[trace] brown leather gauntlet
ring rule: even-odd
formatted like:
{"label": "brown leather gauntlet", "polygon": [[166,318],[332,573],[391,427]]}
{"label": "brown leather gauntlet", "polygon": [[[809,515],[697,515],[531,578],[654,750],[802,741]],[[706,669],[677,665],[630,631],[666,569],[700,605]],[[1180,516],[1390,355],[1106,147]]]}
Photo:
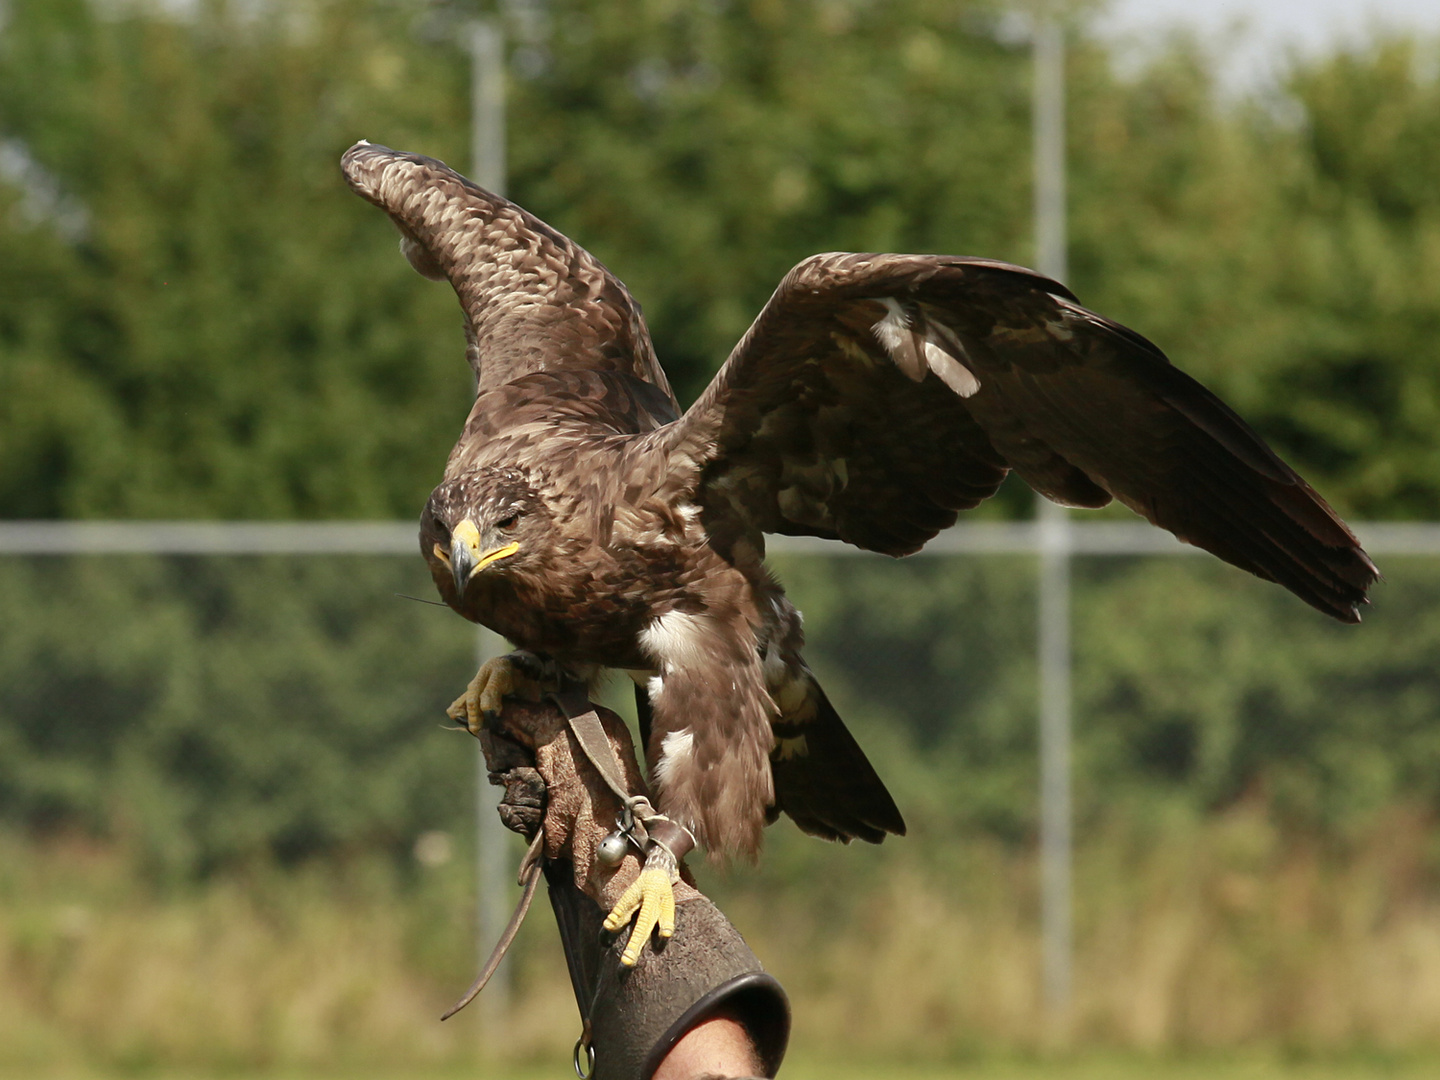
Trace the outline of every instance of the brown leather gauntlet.
{"label": "brown leather gauntlet", "polygon": [[[776,1075],[788,1039],[790,1011],[782,988],[764,970],[730,923],[697,889],[684,863],[675,891],[677,913],[675,937],[645,951],[634,969],[620,965],[626,934],[605,935],[600,928],[606,913],[641,870],[643,856],[631,843],[617,865],[596,858],[601,842],[615,832],[624,806],[582,750],[561,710],[554,702],[507,701],[501,716],[479,735],[493,782],[506,790],[498,811],[506,826],[531,838],[542,828],[543,869],[586,1034],[577,1048],[577,1065],[587,1065],[583,1049],[592,1051],[594,1080],[648,1080],[666,1054],[694,1024],[721,1009],[741,1020],[750,1032],[767,1077]],[[647,794],[627,727],[614,712],[596,709],[632,794]]]}

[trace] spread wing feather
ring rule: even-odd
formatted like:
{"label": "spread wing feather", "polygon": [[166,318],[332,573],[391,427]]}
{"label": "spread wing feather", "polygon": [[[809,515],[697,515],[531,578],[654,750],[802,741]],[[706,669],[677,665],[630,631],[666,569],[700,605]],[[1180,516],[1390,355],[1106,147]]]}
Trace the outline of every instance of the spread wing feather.
{"label": "spread wing feather", "polygon": [[804,753],[777,752],[770,758],[776,801],[769,814],[772,820],[784,811],[802,831],[818,837],[846,842],[856,838],[880,844],[887,833],[904,836],[907,827],[895,802],[864,753],[818,684],[811,684],[817,714],[802,725]]}
{"label": "spread wing feather", "polygon": [[354,191],[386,212],[402,233],[402,249],[417,271],[435,280],[450,280],[465,315],[468,359],[482,391],[535,372],[591,370],[620,372],[656,386],[673,402],[669,384],[657,361],[639,306],[620,282],[592,255],[518,206],[473,184],[438,160],[361,141],[342,157],[342,171]]}
{"label": "spread wing feather", "polygon": [[1378,572],[1343,522],[1238,416],[1141,336],[1080,306],[1067,288],[1025,269],[985,260],[935,256],[830,254],[807,259],[788,275],[703,396],[664,436],[672,455],[689,468],[708,521],[733,518],[762,531],[825,536],[897,556],[913,551],[995,490],[1009,468],[1055,502],[1094,507],[1118,499],[1157,525],[1243,569],[1279,583],[1321,611],[1352,622]]}

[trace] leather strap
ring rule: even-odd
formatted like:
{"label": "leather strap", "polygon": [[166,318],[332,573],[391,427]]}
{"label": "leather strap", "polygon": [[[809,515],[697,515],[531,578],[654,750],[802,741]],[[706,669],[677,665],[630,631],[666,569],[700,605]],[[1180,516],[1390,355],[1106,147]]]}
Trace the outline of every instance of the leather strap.
{"label": "leather strap", "polygon": [[[584,753],[610,789],[622,802],[633,819],[638,842],[657,857],[656,846],[669,854],[677,865],[696,845],[693,835],[678,823],[654,810],[646,797],[631,794],[626,787],[622,766],[583,685],[572,685],[550,696],[566,717],[571,730]],[[500,965],[525,919],[542,875],[543,825],[533,838],[521,863],[519,876],[523,891],[507,925],[482,970],[465,994],[441,1017],[442,1021],[454,1015],[478,996]]]}
{"label": "leather strap", "polygon": [[[644,845],[651,839],[645,823],[652,822],[659,827],[669,826],[663,846],[679,859],[694,846],[694,841],[683,828],[656,813],[645,797],[631,795],[626,788],[622,766],[583,685],[572,685],[550,696],[563,713],[582,750],[608,786],[624,804],[637,823],[638,840]],[[515,938],[528,912],[541,876],[540,852],[544,834],[543,825],[533,840],[521,865],[520,879],[524,889],[510,920],[481,972],[466,992],[440,1019],[448,1019],[474,1000],[492,977]],[[669,836],[672,830],[679,838]]]}
{"label": "leather strap", "polygon": [[621,764],[591,702],[582,686],[563,689],[551,697],[565,715],[572,732],[587,756],[609,788],[628,807],[633,807],[635,800],[644,798],[632,795],[627,789]]}
{"label": "leather strap", "polygon": [[666,849],[677,863],[683,860],[696,846],[695,838],[687,829],[667,817],[657,815],[646,823],[650,841]]}
{"label": "leather strap", "polygon": [[572,732],[584,752],[606,783],[622,802],[640,827],[638,841],[648,850],[650,843],[656,843],[670,853],[677,864],[696,846],[696,840],[688,829],[655,810],[644,796],[633,795],[626,789],[622,766],[583,685],[573,684],[550,696],[565,715]]}
{"label": "leather strap", "polygon": [[536,834],[530,845],[522,862],[519,877],[524,890],[518,903],[484,967],[465,994],[441,1016],[441,1021],[447,1020],[471,1002],[483,989],[499,966],[518,933],[530,907],[542,875],[542,860],[540,856],[544,838],[543,826]]}

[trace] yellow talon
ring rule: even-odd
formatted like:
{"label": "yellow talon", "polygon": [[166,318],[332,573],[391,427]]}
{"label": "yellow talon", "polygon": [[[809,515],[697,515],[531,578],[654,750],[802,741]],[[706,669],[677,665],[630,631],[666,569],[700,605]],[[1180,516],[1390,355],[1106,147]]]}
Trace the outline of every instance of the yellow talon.
{"label": "yellow talon", "polygon": [[504,697],[519,693],[538,701],[543,691],[543,686],[528,676],[507,655],[490,659],[483,664],[468,685],[467,690],[448,707],[447,714],[452,720],[463,724],[472,735],[478,735],[486,720],[496,718],[502,709]]}
{"label": "yellow talon", "polygon": [[647,866],[621,896],[605,920],[604,929],[610,932],[617,931],[635,917],[635,924],[621,959],[623,966],[634,967],[653,930],[663,939],[671,938],[675,929],[675,901],[671,875],[667,868],[655,866]]}

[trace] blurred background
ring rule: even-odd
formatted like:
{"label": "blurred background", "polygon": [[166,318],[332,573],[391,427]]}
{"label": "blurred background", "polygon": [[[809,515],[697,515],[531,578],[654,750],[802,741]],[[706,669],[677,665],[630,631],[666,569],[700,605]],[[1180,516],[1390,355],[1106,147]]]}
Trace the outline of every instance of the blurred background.
{"label": "blurred background", "polygon": [[[515,0],[495,7],[413,0],[3,0],[0,4],[0,519],[413,521],[467,413],[471,385],[454,294],[410,271],[383,216],[345,189],[338,155],[359,137],[470,164],[472,18],[489,14],[503,28],[509,195],[599,256],[638,296],[682,402],[697,394],[790,265],[818,250],[940,251],[1033,263],[1030,8],[965,0]],[[699,868],[703,881],[793,995],[793,1076],[1431,1076],[1440,1062],[1440,557],[1390,556],[1362,628],[1333,626],[1291,596],[1209,559],[1080,556],[1072,561],[1074,930],[1072,994],[1060,1016],[1042,990],[1038,861],[1036,559],[1023,554],[841,559],[790,552],[775,561],[808,623],[811,661],[902,804],[912,836],[877,848],[828,846],[777,824],[760,867]],[[441,607],[415,554],[0,554],[0,1076],[558,1076],[579,1025],[548,914],[539,908],[518,944],[505,998],[436,1022],[475,971],[475,748],[442,715],[474,670],[475,631]],[[1440,17],[1432,7],[1257,3],[1241,9],[1082,2],[1048,9],[1065,33],[1070,284],[1086,304],[1139,329],[1238,409],[1345,515],[1358,521],[1440,521]],[[1029,492],[1009,486],[972,519],[1028,519]]]}

